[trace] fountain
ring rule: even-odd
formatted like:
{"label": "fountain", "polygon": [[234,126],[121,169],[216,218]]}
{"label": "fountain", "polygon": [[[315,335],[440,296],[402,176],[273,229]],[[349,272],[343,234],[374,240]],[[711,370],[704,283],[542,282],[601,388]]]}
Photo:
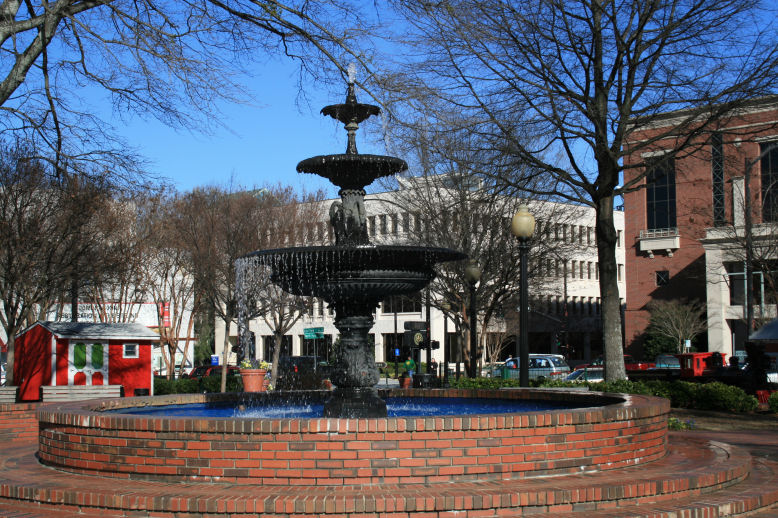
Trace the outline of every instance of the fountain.
{"label": "fountain", "polygon": [[327,106],[320,112],[344,123],[348,136],[346,153],[311,157],[297,164],[298,172],[315,174],[328,179],[339,188],[340,201],[333,202],[329,211],[335,237],[335,246],[298,247],[257,251],[242,259],[244,269],[247,262],[273,269],[271,279],[283,289],[295,295],[320,297],[335,309],[334,325],[340,333],[341,345],[336,352],[336,362],[330,378],[336,388],[324,407],[324,417],[386,417],[386,404],[377,394],[375,386],[379,380],[379,373],[375,365],[374,350],[368,343],[368,333],[374,323],[372,313],[379,302],[389,296],[413,293],[425,287],[435,277],[434,267],[438,262],[460,260],[467,257],[460,252],[442,248],[370,244],[364,203],[365,187],[378,178],[396,174],[407,169],[407,164],[397,157],[358,154],[355,135],[360,123],[381,111],[378,107],[357,102],[354,82],[350,76],[345,103]]}

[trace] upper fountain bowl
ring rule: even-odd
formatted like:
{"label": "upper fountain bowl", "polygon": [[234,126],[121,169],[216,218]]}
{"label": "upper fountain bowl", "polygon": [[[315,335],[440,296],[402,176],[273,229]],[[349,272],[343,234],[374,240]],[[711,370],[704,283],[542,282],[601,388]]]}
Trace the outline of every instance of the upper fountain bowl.
{"label": "upper fountain bowl", "polygon": [[328,179],[335,185],[343,189],[362,189],[378,178],[393,175],[404,171],[408,169],[407,163],[402,159],[389,156],[365,154],[345,154],[324,155],[312,157],[299,162],[296,168],[298,172],[315,174]]}

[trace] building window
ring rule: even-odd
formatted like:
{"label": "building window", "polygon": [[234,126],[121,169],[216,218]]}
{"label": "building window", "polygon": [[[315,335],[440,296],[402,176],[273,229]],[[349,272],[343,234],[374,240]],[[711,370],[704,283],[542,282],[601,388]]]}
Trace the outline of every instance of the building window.
{"label": "building window", "polygon": [[414,228],[415,232],[421,232],[422,230],[422,224],[421,215],[419,212],[415,212],[417,213],[414,213]]}
{"label": "building window", "polygon": [[724,159],[722,133],[718,132],[714,132],[711,138],[711,155],[712,177],[713,213],[713,220],[714,226],[719,226],[726,223],[725,200],[724,175]]}
{"label": "building window", "polygon": [[410,226],[410,215],[407,211],[402,214],[402,231],[406,233],[409,232]]}
{"label": "building window", "polygon": [[414,294],[408,295],[387,297],[382,303],[382,314],[405,313],[421,313],[422,309],[422,299],[421,292],[417,292]]}
{"label": "building window", "polygon": [[367,219],[367,224],[370,237],[371,236],[375,236],[376,232],[376,225],[375,216],[369,216]]}
{"label": "building window", "polygon": [[761,184],[762,206],[762,216],[763,222],[778,222],[778,142],[769,142],[760,144],[761,153],[764,153],[761,162]]}
{"label": "building window", "polygon": [[591,279],[592,277],[592,264],[593,263],[589,262],[587,264],[587,279]]}
{"label": "building window", "polygon": [[623,275],[624,265],[622,264],[618,264],[617,267],[617,272],[618,280],[619,282],[623,281]]}
{"label": "building window", "polygon": [[676,199],[674,162],[670,160],[663,160],[650,167],[648,172],[646,192],[647,200],[647,226],[648,230],[668,229],[676,227]]}
{"label": "building window", "polygon": [[387,225],[387,216],[385,215],[381,215],[379,216],[380,228],[380,233],[385,236],[388,232]]}
{"label": "building window", "polygon": [[138,344],[132,343],[123,344],[123,358],[139,358]]}
{"label": "building window", "polygon": [[621,230],[617,230],[617,247],[621,247],[622,245],[622,232]]}
{"label": "building window", "polygon": [[669,283],[670,277],[669,271],[665,270],[661,271],[655,271],[656,279],[656,286],[659,287],[667,285]]}

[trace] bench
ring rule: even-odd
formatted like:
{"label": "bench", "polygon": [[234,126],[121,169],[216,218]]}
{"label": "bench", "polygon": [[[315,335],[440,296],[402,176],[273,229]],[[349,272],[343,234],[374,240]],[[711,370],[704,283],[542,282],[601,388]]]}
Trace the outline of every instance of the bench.
{"label": "bench", "polygon": [[45,402],[53,402],[72,401],[92,399],[117,398],[123,396],[123,385],[97,385],[93,386],[85,385],[62,385],[60,386],[40,386],[41,400]]}

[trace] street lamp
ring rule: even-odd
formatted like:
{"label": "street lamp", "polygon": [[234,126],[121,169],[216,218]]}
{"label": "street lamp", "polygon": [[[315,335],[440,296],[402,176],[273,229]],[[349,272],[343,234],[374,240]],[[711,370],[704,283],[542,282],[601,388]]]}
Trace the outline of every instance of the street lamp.
{"label": "street lamp", "polygon": [[451,308],[451,304],[444,300],[441,304],[441,309],[443,313],[444,323],[443,350],[444,348],[443,373],[443,386],[447,388],[448,386],[448,364],[450,360],[450,345],[447,340],[448,334],[448,313]]}
{"label": "street lamp", "polygon": [[465,280],[469,283],[470,289],[470,320],[471,324],[470,337],[470,361],[471,367],[470,378],[477,378],[477,357],[476,350],[477,346],[476,331],[477,326],[476,299],[476,285],[479,281],[481,276],[481,271],[476,260],[471,260],[465,269]]}
{"label": "street lamp", "polygon": [[519,239],[520,261],[520,336],[518,353],[520,365],[520,387],[529,387],[529,377],[528,373],[529,363],[528,324],[528,277],[527,258],[530,245],[530,239],[534,231],[535,223],[534,217],[529,211],[527,205],[523,204],[518,207],[518,212],[513,216],[511,224],[511,232]]}

